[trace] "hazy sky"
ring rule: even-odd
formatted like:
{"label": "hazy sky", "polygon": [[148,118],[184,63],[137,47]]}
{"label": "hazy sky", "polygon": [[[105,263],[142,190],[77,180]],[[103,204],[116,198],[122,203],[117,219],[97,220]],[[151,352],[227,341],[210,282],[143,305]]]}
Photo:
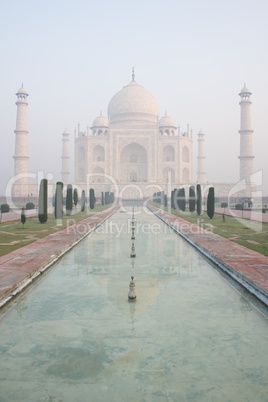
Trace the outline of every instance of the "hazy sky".
{"label": "hazy sky", "polygon": [[41,171],[54,173],[55,179],[60,179],[62,142],[62,133],[65,128],[72,134],[78,122],[84,131],[101,111],[107,116],[107,107],[112,96],[131,81],[131,68],[135,66],[136,81],[143,86],[157,98],[162,116],[166,111],[185,131],[188,122],[192,128],[195,144],[194,163],[194,177],[196,172],[196,146],[197,132],[202,128],[206,135],[207,177],[212,182],[230,182],[239,180],[239,132],[240,118],[239,93],[245,82],[252,93],[252,124],[254,131],[255,170],[263,170],[265,191],[268,196],[267,134],[268,126],[267,100],[268,94],[268,26],[267,22],[268,0],[227,0],[223,1],[207,0],[131,0],[60,0],[33,1],[25,0],[0,0],[1,9],[0,38],[1,61],[0,66],[1,88],[1,143],[0,152],[1,168],[0,191],[2,195],[9,178],[13,175],[16,117],[15,94],[22,83],[29,93],[28,124],[29,169],[33,172]]}

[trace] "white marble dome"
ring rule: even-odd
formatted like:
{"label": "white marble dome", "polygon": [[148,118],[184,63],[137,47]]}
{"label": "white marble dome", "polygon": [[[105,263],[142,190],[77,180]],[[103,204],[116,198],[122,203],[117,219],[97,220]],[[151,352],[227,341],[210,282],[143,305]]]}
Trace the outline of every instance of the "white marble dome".
{"label": "white marble dome", "polygon": [[110,123],[130,122],[128,121],[143,123],[152,123],[156,124],[158,120],[159,112],[159,108],[158,104],[156,100],[144,87],[139,84],[133,79],[128,85],[124,87],[117,93],[113,97],[110,102],[108,106],[108,116]]}
{"label": "white marble dome", "polygon": [[100,115],[93,121],[92,126],[93,127],[107,127],[109,126],[109,122],[107,118],[101,114],[102,115]]}

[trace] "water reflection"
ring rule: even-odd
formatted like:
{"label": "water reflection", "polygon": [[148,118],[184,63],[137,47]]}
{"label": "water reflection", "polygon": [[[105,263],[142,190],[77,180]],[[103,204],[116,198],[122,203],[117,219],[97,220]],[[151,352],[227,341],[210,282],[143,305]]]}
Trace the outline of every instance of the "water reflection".
{"label": "water reflection", "polygon": [[[119,212],[112,217],[113,226],[107,224],[99,232],[92,234],[71,251],[35,286],[27,293],[18,298],[14,307],[0,319],[0,400],[4,402],[36,402],[53,401],[58,402],[119,401],[130,395],[133,402],[148,401],[161,402],[166,400],[187,402],[191,401],[206,402],[211,401],[262,402],[267,399],[268,343],[268,327],[266,318],[255,310],[247,299],[223,280],[221,276],[185,242],[152,216],[147,216],[141,211],[137,214],[135,224],[138,228],[135,243],[137,258],[130,258],[131,235],[128,231],[128,214]],[[134,275],[137,299],[135,303],[128,303],[130,275]],[[115,232],[116,225],[123,229],[118,237]]]}

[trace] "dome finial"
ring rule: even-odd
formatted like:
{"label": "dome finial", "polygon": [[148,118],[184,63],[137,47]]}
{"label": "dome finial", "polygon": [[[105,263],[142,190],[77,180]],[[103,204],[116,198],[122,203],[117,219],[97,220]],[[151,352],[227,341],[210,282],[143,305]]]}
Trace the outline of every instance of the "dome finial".
{"label": "dome finial", "polygon": [[132,81],[135,81],[135,70],[133,65],[132,70]]}

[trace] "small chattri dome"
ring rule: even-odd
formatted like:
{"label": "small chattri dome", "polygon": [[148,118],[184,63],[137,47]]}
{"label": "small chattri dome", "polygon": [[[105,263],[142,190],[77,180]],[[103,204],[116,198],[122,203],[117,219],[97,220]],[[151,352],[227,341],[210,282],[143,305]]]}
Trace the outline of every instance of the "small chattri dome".
{"label": "small chattri dome", "polygon": [[107,118],[101,114],[93,121],[92,127],[105,127],[105,128],[109,126],[109,122]]}
{"label": "small chattri dome", "polygon": [[176,124],[175,124],[171,118],[171,117],[166,114],[164,114],[166,115],[162,117],[159,121],[159,125],[160,129],[162,127],[168,127],[177,128]]}

